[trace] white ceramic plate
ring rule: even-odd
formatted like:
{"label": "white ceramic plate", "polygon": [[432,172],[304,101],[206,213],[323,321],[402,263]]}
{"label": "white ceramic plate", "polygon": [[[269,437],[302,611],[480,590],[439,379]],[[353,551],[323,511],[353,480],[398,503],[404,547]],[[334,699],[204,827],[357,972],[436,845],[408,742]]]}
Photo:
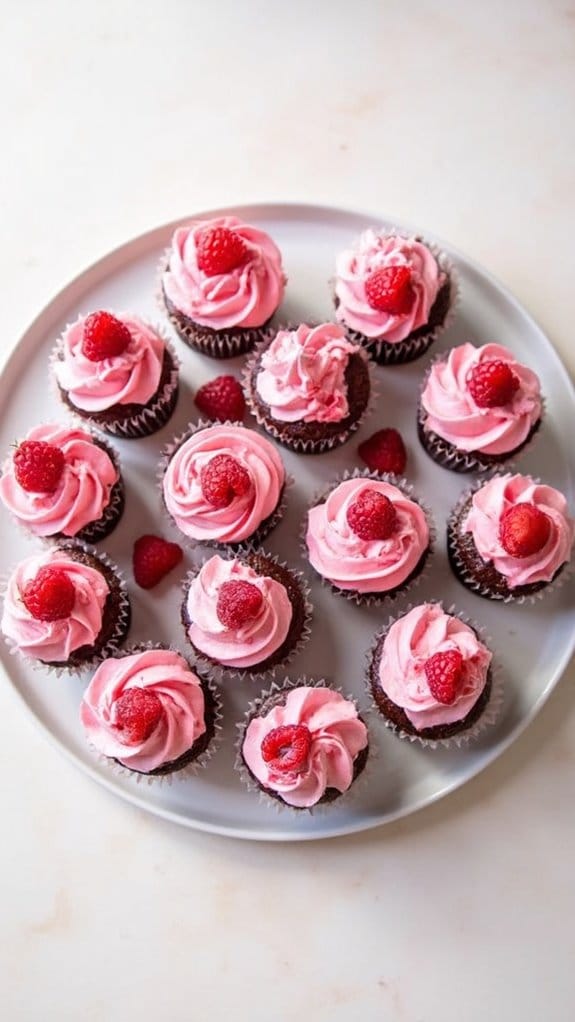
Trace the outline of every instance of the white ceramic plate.
{"label": "white ceramic plate", "polygon": [[[159,785],[117,775],[89,752],[78,723],[78,708],[85,680],[75,677],[60,679],[26,668],[1,647],[6,676],[47,735],[77,765],[123,798],[162,817],[196,828],[243,838],[281,840],[315,839],[370,828],[414,811],[462,785],[501,753],[536,714],[566,666],[574,644],[574,587],[570,582],[533,607],[507,607],[472,596],[450,574],[445,555],[444,525],[449,509],[469,482],[436,466],[418,446],[415,424],[416,394],[431,354],[408,366],[377,369],[380,397],[376,410],[353,440],[335,453],[309,458],[282,451],[288,471],[295,477],[286,518],[268,541],[268,548],[301,566],[297,535],[307,501],[320,485],[345,469],[357,466],[357,442],[385,424],[399,427],[409,447],[408,477],[433,510],[440,538],[431,573],[410,599],[439,599],[455,605],[488,629],[507,681],[500,723],[467,749],[427,751],[398,740],[375,719],[370,722],[374,755],[367,783],[354,795],[314,814],[273,811],[244,789],[233,770],[235,725],[258,686],[238,682],[224,691],[225,743],[201,777]],[[46,384],[48,355],[62,327],[78,315],[101,307],[135,312],[161,322],[154,295],[156,266],[176,224],[168,224],[123,245],[76,278],[43,311],[18,344],[1,377],[0,454],[36,422],[67,419],[65,411]],[[482,269],[438,239],[434,239],[451,255],[460,273],[462,299],[455,320],[434,351],[465,340],[502,342],[540,373],[549,411],[539,438],[519,465],[562,489],[575,506],[575,461],[572,442],[575,401],[569,378],[548,340],[514,298]],[[268,231],[281,246],[289,281],[284,311],[288,320],[332,318],[328,280],[333,272],[335,254],[367,225],[401,225],[385,218],[330,208],[278,204],[196,214],[207,217],[232,212]],[[176,341],[183,364],[181,394],[174,418],[159,434],[141,441],[118,441],[127,487],[127,506],[122,523],[103,546],[131,579],[130,560],[133,539],[147,531],[171,532],[160,516],[155,474],[159,451],[168,439],[196,416],[191,393],[203,381],[229,369],[239,373],[241,360],[226,364],[197,356]],[[382,610],[357,608],[312,582],[315,616],[311,641],[290,668],[290,675],[326,676],[368,706],[363,680],[366,652],[380,621],[409,603],[409,595]],[[149,594],[131,585],[134,617],[131,638],[183,643],[179,623],[180,592],[177,572]],[[0,569],[2,573],[34,547],[1,511]]]}

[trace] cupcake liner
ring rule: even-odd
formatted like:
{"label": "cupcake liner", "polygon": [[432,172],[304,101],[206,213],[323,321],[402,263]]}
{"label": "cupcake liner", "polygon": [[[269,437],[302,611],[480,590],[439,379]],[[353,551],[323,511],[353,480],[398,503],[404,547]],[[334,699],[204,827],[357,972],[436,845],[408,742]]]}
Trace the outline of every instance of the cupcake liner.
{"label": "cupcake liner", "polygon": [[[365,408],[359,417],[340,433],[324,438],[312,439],[286,438],[284,431],[286,426],[289,430],[290,423],[282,423],[278,420],[272,420],[264,415],[258,406],[253,383],[253,375],[256,365],[269,342],[270,338],[258,345],[247,361],[242,372],[242,381],[249,409],[260,427],[286,448],[298,453],[311,455],[324,453],[346,443],[359,428],[374,408],[377,395],[377,390],[373,366],[364,345],[358,343],[358,355],[364,359],[369,372],[370,395]],[[280,325],[279,330],[293,330],[298,327],[291,324]],[[317,423],[318,428],[323,423]]]}
{"label": "cupcake liner", "polygon": [[[554,579],[544,584],[537,591],[515,595],[511,592],[507,594],[494,593],[492,589],[472,575],[458,552],[458,531],[457,526],[459,517],[470,498],[485,484],[486,480],[482,479],[462,494],[450,513],[447,523],[447,549],[449,562],[455,577],[468,589],[480,597],[506,604],[535,604],[552,592],[562,587],[572,576],[574,570],[572,561],[566,563],[560,567]],[[539,478],[534,478],[535,483],[540,484]]]}
{"label": "cupcake liner", "polygon": [[157,476],[162,512],[164,517],[183,539],[186,544],[194,547],[198,545],[222,552],[239,553],[251,547],[258,547],[279,523],[285,514],[287,503],[287,492],[294,479],[286,473],[277,506],[271,514],[261,522],[257,530],[245,539],[235,542],[224,542],[209,538],[195,539],[183,532],[176,523],[165,504],[163,490],[163,479],[169,463],[176,451],[195,433],[213,426],[229,426],[238,427],[240,423],[227,420],[223,422],[214,422],[201,419],[196,424],[190,423],[184,432],[175,437],[163,449],[158,463]]}
{"label": "cupcake liner", "polygon": [[491,691],[486,705],[479,717],[469,728],[451,737],[431,739],[407,732],[383,715],[373,696],[369,674],[373,660],[380,642],[387,634],[394,623],[402,618],[418,605],[411,603],[397,616],[390,616],[385,624],[375,635],[371,646],[366,655],[366,688],[370,703],[371,711],[385,727],[399,738],[429,749],[461,747],[473,741],[484,731],[496,723],[499,717],[503,702],[504,686],[501,668],[493,654],[493,641],[484,628],[464,613],[456,609],[454,605],[444,608],[442,602],[433,600],[448,614],[458,619],[473,629],[481,643],[489,649],[493,656],[489,671],[491,682]]}
{"label": "cupcake liner", "polygon": [[[360,784],[363,776],[369,769],[373,751],[373,740],[367,723],[354,696],[343,692],[341,688],[331,684],[324,679],[310,679],[303,676],[295,680],[286,677],[280,684],[274,680],[269,687],[249,703],[241,722],[236,723],[237,735],[235,745],[235,768],[239,775],[240,780],[249,791],[258,795],[260,803],[273,808],[279,813],[286,812],[291,815],[317,815],[329,812],[333,805],[339,805],[344,797],[347,807],[368,781],[372,770],[364,780],[364,784]],[[258,715],[261,708],[268,700],[302,686],[318,688],[325,687],[344,696],[348,700],[353,703],[368,731],[368,743],[365,763],[346,791],[339,794],[330,801],[316,804],[310,807],[295,807],[274,796],[267,793],[253,776],[244,761],[242,754],[242,745],[247,727],[253,717]]]}
{"label": "cupcake liner", "polygon": [[[250,546],[241,551],[239,556],[242,561],[251,555],[262,556],[278,568],[289,573],[297,583],[303,599],[304,620],[300,637],[283,659],[276,664],[262,669],[255,665],[251,667],[241,668],[215,663],[199,650],[193,647],[193,656],[210,679],[220,682],[230,680],[241,680],[260,681],[264,679],[274,680],[278,671],[283,671],[292,662],[305,646],[311,634],[311,620],[313,613],[313,606],[309,586],[303,572],[293,568],[278,557],[261,548]],[[190,584],[210,557],[204,557],[198,565],[188,572],[182,584],[185,603]],[[187,642],[191,645],[184,625]],[[231,556],[226,560],[233,560]]]}
{"label": "cupcake liner", "polygon": [[429,544],[413,574],[404,581],[401,585],[389,592],[361,593],[354,590],[341,589],[314,569],[310,561],[306,538],[308,521],[307,512],[302,522],[300,533],[300,550],[303,557],[323,586],[333,593],[361,607],[377,606],[386,601],[392,601],[421,584],[429,575],[437,538],[436,528],[429,506],[420,498],[415,496],[414,489],[406,479],[389,473],[376,473],[366,469],[347,470],[331,482],[328,486],[317,492],[308,506],[308,511],[319,503],[323,503],[334,489],[344,481],[354,478],[368,478],[389,483],[400,489],[408,499],[417,504],[425,514],[429,530]]}

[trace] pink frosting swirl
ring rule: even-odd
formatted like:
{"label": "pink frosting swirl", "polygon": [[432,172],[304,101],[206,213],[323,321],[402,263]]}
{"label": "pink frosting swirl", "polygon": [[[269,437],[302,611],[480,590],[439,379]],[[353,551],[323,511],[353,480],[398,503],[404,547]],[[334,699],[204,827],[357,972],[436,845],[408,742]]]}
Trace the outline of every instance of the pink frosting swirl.
{"label": "pink frosting swirl", "polygon": [[[491,562],[497,571],[504,576],[510,588],[552,580],[559,568],[569,560],[574,537],[575,523],[569,515],[566,499],[561,492],[547,485],[538,484],[530,476],[505,474],[492,479],[483,485],[472,497],[472,506],[463,524],[463,531],[472,535],[477,551],[484,561]],[[546,514],[551,522],[549,537],[541,550],[527,557],[512,557],[505,550],[499,538],[500,522],[506,510],[519,503],[530,503]]]}
{"label": "pink frosting swirl", "polygon": [[314,328],[301,324],[295,331],[281,330],[262,355],[255,385],[259,396],[270,408],[274,419],[289,422],[339,422],[349,414],[345,373],[350,355],[359,353],[358,346],[347,341],[343,329],[335,323],[325,323]]}
{"label": "pink frosting swirl", "polygon": [[166,343],[151,327],[135,316],[121,313],[118,317],[131,333],[131,341],[122,354],[99,361],[91,361],[82,353],[83,327],[87,317],[82,316],[63,333],[57,356],[53,364],[57,382],[74,406],[86,412],[99,412],[120,405],[134,404],[145,405],[159,388]]}
{"label": "pink frosting swirl", "polygon": [[57,488],[53,493],[32,493],[22,488],[15,477],[13,458],[9,457],[3,465],[0,480],[0,498],[19,523],[38,536],[53,536],[57,534],[73,537],[89,524],[99,520],[109,503],[112,489],[119,479],[119,473],[108,453],[95,443],[90,434],[82,430],[54,424],[44,424],[35,427],[26,435],[26,440],[53,444],[61,450],[65,461],[64,469]]}
{"label": "pink frosting swirl", "polygon": [[[526,440],[532,428],[541,417],[542,409],[539,380],[534,372],[517,361],[511,352],[501,345],[487,344],[477,348],[468,342],[451,350],[445,360],[437,362],[432,366],[421,397],[421,404],[427,415],[425,427],[463,451],[476,451],[487,454],[499,455],[515,450]],[[508,364],[519,381],[519,386],[508,405],[498,407],[478,407],[467,386],[467,375],[477,363],[500,360]]]}
{"label": "pink frosting swirl", "polygon": [[[194,647],[212,659],[226,666],[238,668],[247,668],[263,662],[281,647],[287,636],[293,615],[292,606],[285,587],[272,578],[257,573],[248,565],[238,560],[225,560],[216,555],[208,560],[191,583],[186,602],[187,613],[190,621],[188,635]],[[217,605],[220,588],[227,581],[245,581],[255,586],[262,594],[262,606],[256,617],[237,630],[231,629],[222,624],[217,615]]]}
{"label": "pink frosting swirl", "polygon": [[[29,557],[19,563],[9,578],[4,597],[4,606],[0,628],[7,639],[24,655],[48,663],[65,663],[73,652],[81,647],[94,645],[101,631],[104,606],[110,590],[104,576],[98,571],[73,559],[66,551],[56,549]],[[21,595],[28,583],[34,579],[41,568],[49,565],[63,570],[73,583],[75,594],[75,601],[70,617],[54,621],[43,621],[35,619],[26,608]]]}
{"label": "pink frosting swirl", "polygon": [[[166,508],[181,531],[192,539],[234,543],[243,541],[253,534],[277,507],[285,481],[285,473],[282,461],[271,443],[254,431],[237,425],[214,425],[195,432],[176,450],[170,460],[163,479],[163,492]],[[236,459],[248,472],[251,486],[246,494],[234,497],[230,504],[223,508],[214,508],[205,498],[201,488],[200,477],[202,468],[217,454],[227,454]]]}
{"label": "pink frosting swirl", "polygon": [[[355,246],[342,252],[337,258],[335,288],[335,293],[339,302],[336,313],[338,319],[367,337],[391,343],[399,343],[428,322],[431,309],[440,289],[446,281],[446,274],[441,270],[433,253],[423,242],[414,238],[368,229],[362,233]],[[400,266],[409,268],[414,299],[410,310],[407,314],[396,315],[372,308],[367,299],[365,287],[367,278],[377,269]]]}
{"label": "pink frosting swirl", "polygon": [[[280,252],[273,240],[262,230],[244,223],[234,216],[226,216],[207,221],[195,221],[176,230],[173,237],[166,270],[161,277],[166,297],[177,309],[196,323],[217,330],[239,327],[258,327],[265,323],[277,309],[283,297],[285,282]],[[208,276],[199,267],[197,261],[197,248],[199,236],[205,228],[224,227],[234,231],[243,241],[247,250],[247,258],[240,265],[225,273]]]}
{"label": "pink frosting swirl", "polygon": [[[343,482],[336,486],[324,502],[309,510],[306,540],[310,562],[316,571],[338,588],[362,593],[385,592],[397,588],[414,572],[430,542],[429,526],[422,508],[408,497],[397,487],[382,480],[358,477]],[[356,535],[347,522],[347,510],[364,490],[375,490],[385,496],[394,504],[398,526],[387,540],[365,540]]]}
{"label": "pink frosting swirl", "polygon": [[[168,649],[154,649],[117,658],[109,658],[100,665],[86,689],[80,709],[80,718],[89,742],[101,754],[117,760],[130,769],[146,773],[175,760],[191,749],[194,742],[206,732],[204,695],[199,679],[181,655]],[[123,694],[132,687],[152,690],[160,700],[163,712],[158,724],[145,740],[136,744],[127,744],[117,724],[116,703]]]}
{"label": "pink frosting swirl", "polygon": [[[492,656],[491,652],[479,641],[473,629],[458,618],[444,612],[440,604],[429,604],[416,606],[391,626],[384,642],[379,669],[379,683],[390,699],[403,709],[408,719],[417,730],[449,724],[462,720],[471,711],[484,689]],[[439,703],[430,692],[424,668],[425,661],[435,654],[449,651],[458,651],[463,659],[461,684],[454,702],[449,705]]]}
{"label": "pink frosting swirl", "polygon": [[[355,704],[330,688],[301,686],[292,690],[287,694],[285,705],[278,705],[264,716],[254,717],[247,727],[242,746],[242,754],[250,771],[264,787],[276,793],[289,805],[300,808],[308,808],[318,803],[329,787],[345,792],[352,784],[355,759],[368,745],[367,727],[359,718]],[[304,771],[289,774],[274,772],[262,757],[261,746],[265,736],[278,726],[305,724],[311,733],[311,750]]]}

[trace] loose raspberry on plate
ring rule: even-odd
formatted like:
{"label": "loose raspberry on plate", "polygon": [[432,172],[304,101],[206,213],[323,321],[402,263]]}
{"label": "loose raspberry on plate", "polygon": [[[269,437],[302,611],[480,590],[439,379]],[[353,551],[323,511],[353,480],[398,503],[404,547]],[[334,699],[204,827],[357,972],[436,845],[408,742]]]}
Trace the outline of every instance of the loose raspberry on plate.
{"label": "loose raspberry on plate", "polygon": [[403,475],[405,471],[407,456],[403,440],[399,432],[393,428],[383,428],[372,435],[358,446],[358,454],[371,471],[382,473],[391,473],[399,475]]}
{"label": "loose raspberry on plate", "polygon": [[395,509],[391,501],[383,494],[374,489],[366,489],[361,492],[356,500],[348,507],[346,516],[349,526],[358,537],[366,541],[388,539],[393,533],[397,524],[397,517]]}
{"label": "loose raspberry on plate", "polygon": [[30,441],[26,440],[21,443],[16,450],[13,457],[14,470],[16,479],[20,486],[28,492],[39,493],[53,493],[57,488],[63,473],[65,465],[65,459],[61,450],[54,445],[43,441]]}
{"label": "loose raspberry on plate", "polygon": [[311,734],[308,727],[302,724],[282,725],[270,731],[263,739],[261,747],[262,758],[269,764],[270,768],[279,773],[285,773],[302,772],[306,769],[311,748]]}
{"label": "loose raspberry on plate", "polygon": [[121,732],[120,739],[123,744],[130,745],[138,745],[145,741],[152,733],[158,725],[163,716],[164,711],[160,700],[156,693],[149,689],[134,686],[129,688],[120,696],[115,705],[115,727]]}
{"label": "loose raspberry on plate", "polygon": [[373,309],[397,316],[406,315],[411,311],[415,296],[411,283],[411,274],[407,266],[390,266],[377,269],[367,278],[365,285],[366,296],[368,303]]}
{"label": "loose raspberry on plate", "polygon": [[243,496],[249,491],[251,484],[249,472],[232,455],[217,454],[202,468],[200,474],[200,484],[204,499],[214,507],[220,509],[228,506],[234,498]]}
{"label": "loose raspberry on plate", "polygon": [[27,583],[21,595],[26,608],[36,620],[51,622],[64,619],[70,617],[75,601],[75,591],[73,583],[65,571],[60,568],[48,565],[41,567],[34,579]]}
{"label": "loose raspberry on plate", "polygon": [[547,515],[533,504],[525,502],[514,505],[507,509],[502,516],[500,523],[500,539],[503,547],[510,556],[518,558],[525,558],[537,553],[544,547],[548,540],[551,530],[551,520]]}
{"label": "loose raspberry on plate", "polygon": [[233,375],[221,375],[209,381],[198,389],[195,396],[195,403],[199,410],[211,419],[222,421],[242,421],[245,414],[246,405],[241,385]]}
{"label": "loose raspberry on plate", "polygon": [[131,335],[126,325],[110,313],[103,311],[97,311],[86,318],[84,325],[84,331],[82,343],[82,351],[86,358],[95,362],[121,355],[131,342]]}
{"label": "loose raspberry on plate", "polygon": [[205,228],[200,234],[197,247],[197,265],[208,277],[229,272],[244,262],[248,252],[247,247],[240,235],[227,227],[220,226]]}
{"label": "loose raspberry on plate", "polygon": [[183,557],[183,551],[179,545],[154,535],[147,534],[140,537],[135,541],[133,551],[133,571],[135,580],[139,586],[145,589],[153,588],[157,584],[175,567],[180,563]]}
{"label": "loose raspberry on plate", "polygon": [[222,584],[219,590],[216,608],[217,617],[224,626],[231,629],[239,629],[255,618],[260,611],[263,603],[263,597],[257,586],[243,580],[231,580]]}
{"label": "loose raspberry on plate", "polygon": [[426,677],[430,692],[437,701],[446,705],[450,705],[455,701],[461,681],[463,668],[463,656],[458,650],[448,650],[439,652],[433,655],[425,662],[424,667]]}
{"label": "loose raspberry on plate", "polygon": [[467,378],[468,389],[478,407],[499,407],[508,404],[519,387],[519,380],[507,362],[500,360],[491,360],[480,362],[469,371]]}

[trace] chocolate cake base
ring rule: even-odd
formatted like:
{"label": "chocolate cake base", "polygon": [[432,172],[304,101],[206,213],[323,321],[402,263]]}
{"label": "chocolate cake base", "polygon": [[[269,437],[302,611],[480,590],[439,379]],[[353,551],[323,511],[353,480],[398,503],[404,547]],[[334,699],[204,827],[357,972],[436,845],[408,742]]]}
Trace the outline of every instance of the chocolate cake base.
{"label": "chocolate cake base", "polygon": [[169,319],[179,337],[186,345],[202,354],[215,359],[222,359],[239,356],[252,350],[256,344],[267,336],[274,316],[256,328],[227,328],[223,330],[216,330],[196,323],[175,307],[168,297],[162,287],[161,296]]}

